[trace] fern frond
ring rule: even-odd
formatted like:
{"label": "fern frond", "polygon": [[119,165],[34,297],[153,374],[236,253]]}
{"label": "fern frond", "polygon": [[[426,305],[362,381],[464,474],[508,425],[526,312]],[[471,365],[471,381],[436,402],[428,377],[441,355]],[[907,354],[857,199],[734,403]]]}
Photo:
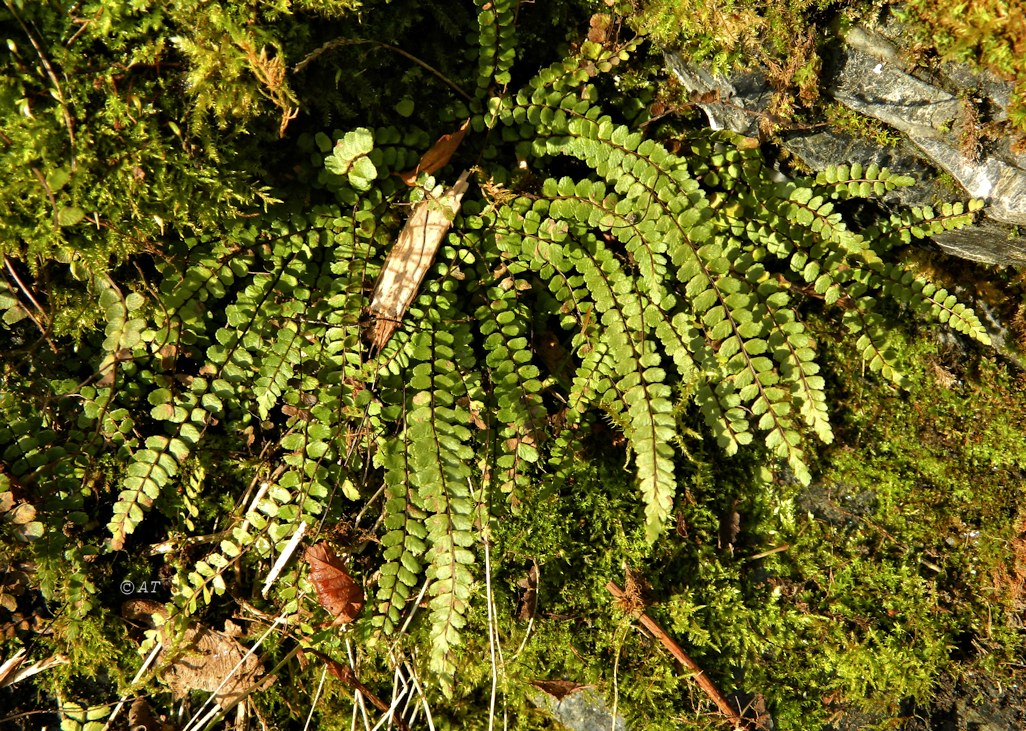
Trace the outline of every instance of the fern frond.
{"label": "fern frond", "polygon": [[194,443],[199,440],[199,431],[189,423],[184,423],[178,435],[171,437],[156,435],[148,438],[144,449],[137,450],[133,453],[117,500],[113,508],[113,515],[107,526],[111,536],[110,546],[114,550],[121,550],[128,535],[132,533],[143,520],[144,510],[150,508],[162,491],[178,473],[190,452],[186,439]]}
{"label": "fern frond", "polygon": [[983,201],[973,198],[966,206],[960,202],[942,204],[939,212],[928,206],[911,208],[892,215],[867,231],[867,236],[875,240],[878,251],[884,251],[898,245],[911,243],[913,239],[921,239],[948,231],[958,230],[972,224],[976,214],[984,205]]}
{"label": "fern frond", "polygon": [[516,56],[515,11],[516,3],[512,0],[474,0],[478,10],[478,72],[477,76],[478,98],[482,98],[493,83],[503,88],[510,80],[510,71]]}
{"label": "fern frond", "polygon": [[428,531],[428,575],[431,580],[430,620],[432,641],[431,668],[438,674],[444,688],[448,688],[455,668],[452,654],[459,641],[474,581],[471,568],[476,558],[470,549],[475,543],[473,528],[474,507],[469,488],[473,451],[470,447],[470,413],[455,401],[465,390],[456,365],[468,365],[466,359],[471,356],[466,347],[456,343],[452,332],[418,332],[410,339],[410,351],[418,358],[422,353],[428,359],[413,366],[409,385],[412,390],[407,418],[409,461],[413,468],[410,479],[428,516],[424,521]]}
{"label": "fern frond", "polygon": [[885,266],[883,275],[878,278],[881,291],[891,297],[896,301],[907,305],[922,315],[933,318],[987,346],[991,343],[990,336],[972,309],[957,301],[957,297],[920,276],[916,276],[898,264],[891,263]]}
{"label": "fern frond", "polygon": [[815,359],[815,352],[812,340],[792,309],[783,305],[786,300],[774,300],[774,293],[764,300],[768,315],[770,331],[766,341],[778,365],[782,379],[790,385],[791,395],[806,425],[825,443],[833,443],[833,434],[826,405],[825,380],[818,375],[820,368]]}
{"label": "fern frond", "polygon": [[385,532],[382,537],[383,559],[378,585],[377,597],[379,604],[375,622],[381,624],[387,633],[399,628],[401,612],[412,591],[421,580],[423,572],[422,558],[428,549],[428,533],[424,521],[427,516],[417,490],[413,489],[411,466],[407,458],[410,450],[408,431],[404,431],[396,440],[381,440],[377,461],[385,470],[386,495],[384,524]]}
{"label": "fern frond", "polygon": [[741,398],[728,380],[716,380],[712,385],[707,379],[700,382],[695,391],[694,397],[706,423],[715,437],[718,445],[729,456],[736,454],[741,446],[750,444],[752,440],[751,428],[745,409],[741,408]]}
{"label": "fern frond", "polygon": [[645,504],[646,522],[646,537],[649,543],[655,543],[672,511],[673,500],[676,490],[676,482],[673,445],[678,437],[669,386],[664,383],[665,373],[659,366],[660,359],[653,344],[648,340],[638,361],[639,369],[625,377],[620,383],[630,419],[629,441],[634,452],[640,490]]}
{"label": "fern frond", "polygon": [[882,168],[874,163],[864,167],[858,162],[850,164],[831,165],[817,175],[815,179],[816,185],[833,199],[867,198],[875,196],[879,197],[892,190],[902,187],[908,187],[914,184],[914,180],[909,176],[895,175],[886,168]]}
{"label": "fern frond", "polygon": [[530,333],[529,311],[517,298],[518,291],[515,278],[509,277],[487,291],[489,304],[478,309],[477,315],[490,374],[490,384],[496,410],[495,415],[501,427],[497,447],[499,452],[495,462],[502,491],[508,494],[525,486],[528,465],[538,462],[537,448],[546,425],[547,412],[540,394],[542,387],[539,368],[532,362],[529,337]]}
{"label": "fern frond", "polygon": [[905,377],[897,368],[895,350],[887,343],[887,331],[882,317],[872,310],[875,301],[872,297],[866,296],[855,299],[853,308],[845,312],[842,320],[851,332],[859,335],[856,345],[860,356],[872,372],[877,372],[897,386],[905,387]]}

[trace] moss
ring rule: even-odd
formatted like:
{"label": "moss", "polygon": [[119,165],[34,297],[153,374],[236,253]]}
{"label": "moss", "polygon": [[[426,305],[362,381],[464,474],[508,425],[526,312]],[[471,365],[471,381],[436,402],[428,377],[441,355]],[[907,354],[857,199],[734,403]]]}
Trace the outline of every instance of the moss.
{"label": "moss", "polygon": [[[1017,428],[1026,412],[1021,385],[1005,365],[949,336],[941,345],[932,331],[896,333],[909,387],[900,393],[880,383],[849,355],[857,350],[838,322],[812,314],[820,360],[826,367],[837,443],[820,451],[815,485],[804,490],[761,448],[747,448],[728,460],[706,430],[697,411],[680,406],[674,413],[682,458],[672,528],[651,547],[645,539],[644,512],[622,437],[596,419],[576,425],[579,431],[507,505],[493,495],[497,515],[474,522],[474,540],[488,537],[490,598],[468,608],[451,698],[430,690],[435,728],[483,729],[490,724],[492,629],[497,640],[497,709],[511,728],[538,729],[552,725],[529,701],[533,680],[565,680],[591,684],[639,730],[716,725],[708,701],[656,641],[641,631],[603,587],[636,576],[647,611],[726,692],[763,696],[780,729],[808,729],[847,708],[857,707],[892,722],[909,702],[925,702],[938,676],[977,669],[1002,678],[1022,654],[1013,616],[1021,607],[1026,548],[1017,544],[1026,439]],[[123,688],[139,660],[133,640],[116,616],[119,581],[145,582],[162,560],[170,573],[189,573],[233,515],[243,511],[273,462],[288,456],[274,419],[250,409],[209,422],[204,452],[195,455],[163,493],[134,539],[135,553],[99,552],[106,537],[95,506],[109,500],[124,453],[98,459],[83,451],[82,467],[54,489],[49,535],[35,546],[37,579],[48,602],[66,608],[36,652],[63,652],[77,664],[38,680],[41,692],[105,703]],[[347,630],[312,626],[319,611],[299,570],[268,601],[258,591],[271,560],[232,563],[225,596],[207,596],[193,618],[215,627],[234,611],[243,612],[253,642],[270,613],[291,617],[291,634],[273,635],[261,650],[267,667],[289,655],[302,636],[336,658],[352,657],[359,680],[382,698],[392,698],[399,657],[415,665],[431,642],[429,622],[412,622],[406,634],[382,636],[365,615]],[[257,708],[277,725],[302,724],[325,669],[308,655],[285,662],[273,690],[256,694]],[[321,729],[349,728],[352,710],[351,689],[330,680],[315,705]],[[365,493],[345,510],[361,511],[374,492],[384,436],[351,475]],[[200,549],[150,560],[145,547],[187,531]],[[354,575],[373,586],[376,557],[356,550],[350,560]],[[154,404],[141,384],[166,385],[149,372],[124,398],[144,403],[139,427]],[[172,387],[195,382],[188,354],[179,353]],[[793,70],[796,93],[815,73],[812,51]],[[796,3],[774,5],[777,31],[800,12]],[[26,387],[12,367],[6,400],[19,405]],[[351,407],[363,431],[378,415],[363,411],[355,390]],[[89,374],[66,373],[50,362],[71,394]],[[622,89],[644,89],[644,73],[623,72]],[[339,520],[341,497],[332,505],[320,528]],[[63,579],[70,575],[96,582],[87,592]],[[23,562],[25,553],[4,547],[7,564]],[[295,508],[265,499],[265,514]],[[557,386],[545,385],[547,403],[561,401]],[[81,524],[66,525],[63,511],[81,514]],[[426,609],[411,601],[404,609],[423,618]],[[317,506],[319,497],[311,488],[301,499]],[[221,316],[212,297],[203,315]],[[147,367],[124,361],[122,374]],[[339,432],[338,444],[358,435]],[[207,341],[183,343],[204,350]]]}
{"label": "moss", "polygon": [[[850,344],[834,341],[835,326],[820,321],[821,345],[830,355],[839,443],[823,453],[819,478],[813,487],[802,491],[787,481],[767,481],[758,468],[758,454],[725,462],[698,443],[688,446],[698,465],[679,504],[679,532],[659,543],[653,556],[639,556],[617,512],[628,508],[614,499],[590,498],[581,504],[588,518],[575,513],[564,494],[522,515],[517,526],[521,572],[531,555],[548,556],[542,612],[521,656],[527,678],[566,678],[596,684],[612,697],[612,664],[619,646],[619,708],[641,728],[663,728],[667,718],[698,720],[706,703],[654,641],[643,641],[616,620],[619,615],[597,586],[625,561],[650,581],[648,611],[727,692],[742,690],[764,695],[779,729],[806,729],[836,712],[857,709],[888,724],[910,704],[926,704],[939,677],[974,671],[1009,678],[1020,647],[1014,615],[1022,603],[1008,546],[1020,527],[1021,471],[1026,465],[1026,439],[1016,427],[1026,410],[1016,374],[984,353],[953,354],[935,341],[933,332],[907,333],[901,341],[910,388],[902,393],[866,378],[860,366],[839,356]],[[737,509],[742,530],[735,545],[725,546],[720,532],[726,514]],[[576,540],[569,525],[589,524],[591,540]],[[501,625],[500,633],[519,638],[524,625],[508,618],[520,631]]]}
{"label": "moss", "polygon": [[1026,18],[1019,8],[1002,0],[983,0],[971,3],[935,3],[928,0],[911,0],[902,8],[901,17],[912,22],[909,29],[920,42],[935,49],[943,59],[968,63],[988,69],[1015,83],[1009,107],[1009,121],[1021,130],[1026,130]]}
{"label": "moss", "polygon": [[882,148],[895,147],[904,139],[899,133],[880,121],[851,109],[839,103],[830,103],[824,106],[824,113],[828,122],[835,128],[856,137],[872,142]]}

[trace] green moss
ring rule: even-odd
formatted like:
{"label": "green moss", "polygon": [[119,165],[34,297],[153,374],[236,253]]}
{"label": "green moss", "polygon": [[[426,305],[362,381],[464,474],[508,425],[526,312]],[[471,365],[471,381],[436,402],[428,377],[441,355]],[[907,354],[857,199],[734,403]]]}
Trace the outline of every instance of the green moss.
{"label": "green moss", "polygon": [[831,103],[824,106],[824,113],[828,122],[835,128],[862,139],[872,142],[882,148],[894,147],[900,143],[904,138],[894,130],[880,121],[851,109],[839,103]]}
{"label": "green moss", "polygon": [[[1013,616],[1018,601],[1008,547],[1018,524],[1024,439],[1017,429],[1026,407],[1013,373],[977,351],[944,351],[927,333],[876,334],[902,356],[908,389],[898,392],[877,381],[852,352],[870,353],[834,321],[810,314],[817,363],[823,363],[836,443],[819,451],[814,484],[803,490],[764,448],[746,446],[727,459],[691,400],[694,381],[667,379],[661,420],[676,437],[673,526],[650,545],[628,441],[593,411],[566,425],[566,387],[588,349],[564,347],[547,379],[534,364],[534,329],[562,319],[568,341],[585,333],[598,319],[535,292],[550,274],[522,278],[524,263],[500,256],[469,219],[500,203],[467,195],[463,235],[443,248],[443,275],[427,279],[416,324],[418,365],[439,370],[439,399],[462,387],[451,408],[415,423],[467,417],[456,435],[474,448],[445,455],[470,486],[460,529],[446,533],[443,496],[430,493],[437,545],[450,541],[477,553],[476,575],[450,592],[455,601],[475,597],[458,616],[463,644],[452,650],[455,675],[450,697],[428,687],[435,728],[486,729],[493,685],[490,634],[495,629],[497,710],[514,729],[551,727],[529,701],[533,680],[564,680],[592,685],[638,729],[715,725],[708,702],[683,670],[609,595],[605,582],[640,576],[648,612],[725,691],[761,694],[780,729],[807,729],[852,705],[893,720],[905,705],[926,701],[939,674],[980,669],[1000,678],[1020,652]],[[0,403],[6,416],[4,457],[19,464],[12,474],[41,493],[48,533],[29,548],[3,547],[4,573],[32,557],[40,596],[59,611],[43,650],[71,655],[76,664],[37,681],[42,692],[105,702],[122,690],[141,658],[118,615],[120,581],[146,582],[159,568],[175,575],[176,608],[184,619],[219,628],[227,616],[242,613],[252,642],[279,612],[291,622],[260,651],[267,668],[305,642],[339,659],[352,657],[359,680],[382,698],[393,698],[397,664],[405,680],[415,665],[429,685],[430,608],[414,600],[427,558],[413,550],[403,563],[413,595],[396,610],[409,629],[389,636],[371,624],[372,606],[347,630],[325,626],[304,568],[294,560],[265,598],[259,587],[299,521],[353,549],[349,570],[373,592],[384,571],[370,524],[378,511],[400,516],[408,508],[380,507],[381,467],[414,473],[428,465],[424,450],[401,462],[395,442],[413,420],[407,390],[426,376],[397,358],[379,369],[360,357],[356,323],[367,272],[381,263],[353,242],[384,248],[400,224],[396,177],[388,175],[371,205],[346,188],[347,200],[318,231],[279,208],[256,226],[170,244],[139,274],[156,306],[140,316],[163,317],[163,304],[191,286],[194,304],[174,303],[185,338],[158,323],[117,362],[116,398],[109,402],[98,364],[107,362],[106,334],[86,330],[90,290],[65,298],[68,331],[81,322],[81,349],[5,363]],[[485,422],[486,394],[515,355],[468,367],[454,361],[484,354],[501,337],[445,357],[432,340],[471,344],[477,307],[510,293],[510,315],[524,307],[523,328],[506,318],[530,367],[531,389],[506,403],[531,403],[530,427],[496,443]],[[352,86],[310,104],[327,118],[379,120],[408,94],[416,110],[438,111],[431,80],[416,71],[385,74],[386,62],[348,47],[328,65]],[[740,150],[722,136],[684,138],[688,170],[710,187],[714,210],[730,214],[733,238],[768,209],[739,188]],[[325,668],[310,655],[284,664],[273,690],[256,694],[257,709],[281,726],[302,724]],[[105,529],[131,449],[136,472],[167,478],[123,551],[105,550]],[[310,134],[278,181],[300,180],[292,207],[307,213],[331,181],[313,185],[320,159]],[[797,303],[797,291],[814,292],[819,264],[810,256],[751,276]],[[536,473],[486,497],[478,492],[500,469],[486,455],[503,449],[538,460]],[[350,728],[352,689],[330,679],[314,710],[322,729]],[[146,438],[187,434],[169,404],[189,406],[191,455],[154,462]],[[650,59],[640,71],[624,70],[614,106],[635,120],[626,92],[643,99]],[[400,120],[408,139],[381,151],[415,161],[434,133]],[[587,239],[595,249],[611,246],[604,273],[646,265],[606,235]],[[222,371],[207,362],[237,332],[245,334],[243,365]],[[251,78],[226,72],[222,79],[243,85],[224,102],[241,114],[256,100]],[[205,49],[206,103],[217,103],[214,62],[239,62]],[[536,201],[542,164],[533,159],[517,187]],[[463,149],[497,155],[498,135],[467,136]],[[777,34],[803,9],[796,3],[771,7]],[[800,219],[765,245],[792,246],[803,233]],[[407,32],[442,10],[392,15]],[[421,500],[399,474],[388,501]],[[806,54],[792,77],[800,89],[812,76],[816,60]],[[458,81],[464,59],[448,51],[437,60]],[[467,247],[458,276],[443,276],[459,245]],[[200,560],[228,586],[216,592],[199,572]],[[492,160],[496,181],[481,177],[481,188],[513,176]],[[246,510],[264,481],[270,486],[252,516]],[[759,378],[787,385],[772,362]],[[222,119],[210,108],[201,113],[217,135]],[[749,144],[743,165],[754,171],[762,164]],[[124,318],[114,303],[105,314],[115,330]],[[172,554],[147,555],[155,543],[173,545]],[[535,19],[533,41],[542,46],[544,22]],[[393,93],[357,98],[374,84]],[[446,34],[464,27],[447,16]],[[592,89],[568,102],[598,98]],[[724,273],[738,263],[716,258]],[[710,357],[701,368],[727,368]],[[560,160],[559,173],[580,163]]]}
{"label": "green moss", "polygon": [[902,9],[901,16],[910,21],[910,30],[923,43],[935,48],[943,59],[963,62],[986,68],[1016,83],[1009,109],[1010,122],[1021,130],[1026,130],[1026,18],[1019,8],[1002,0],[983,0],[971,3],[935,3],[928,0],[910,0]]}

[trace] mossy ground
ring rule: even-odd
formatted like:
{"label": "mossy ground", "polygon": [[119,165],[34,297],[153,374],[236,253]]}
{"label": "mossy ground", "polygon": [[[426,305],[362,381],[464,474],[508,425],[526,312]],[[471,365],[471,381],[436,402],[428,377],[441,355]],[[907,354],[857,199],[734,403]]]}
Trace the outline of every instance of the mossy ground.
{"label": "mossy ground", "polygon": [[1008,111],[1008,121],[985,133],[994,135],[1015,134],[1021,142],[1026,131],[1026,16],[1021,8],[1001,0],[985,0],[969,3],[938,3],[927,0],[904,2],[869,2],[862,0],[821,0],[817,2],[733,0],[712,3],[671,0],[625,0],[621,4],[632,23],[662,45],[681,50],[685,56],[721,72],[757,66],[763,69],[775,92],[770,111],[779,127],[823,117],[837,128],[865,133],[871,138],[879,137],[879,130],[845,114],[840,116],[823,103],[818,89],[823,53],[838,43],[837,36],[856,23],[876,23],[884,13],[893,12],[902,20],[909,39],[909,65],[929,67],[939,61],[955,61],[990,71],[1013,84]]}
{"label": "mossy ground", "polygon": [[[821,452],[815,484],[800,489],[784,473],[764,470],[757,452],[728,460],[698,438],[685,445],[697,466],[682,483],[676,528],[652,549],[645,546],[642,516],[630,491],[622,453],[611,447],[601,424],[596,426],[596,452],[586,455],[590,467],[556,493],[526,496],[512,519],[499,524],[492,550],[492,587],[500,649],[498,711],[516,729],[552,728],[550,720],[527,700],[534,680],[564,680],[595,687],[637,729],[721,726],[722,722],[683,669],[619,607],[603,586],[611,579],[623,585],[628,570],[642,584],[646,610],[735,699],[762,696],[779,729],[817,729],[832,720],[857,714],[883,728],[902,727],[928,708],[939,685],[976,674],[998,682],[1017,678],[1023,655],[1021,632],[1026,546],[1021,540],[1026,454],[1024,375],[1004,359],[966,344],[935,328],[901,333],[908,390],[897,390],[866,374],[836,322],[815,319],[820,346],[830,366],[837,442]],[[451,728],[486,728],[491,678],[486,615],[482,607],[473,617],[454,704],[436,711],[435,722]],[[533,567],[537,567],[536,597],[528,591]]]}
{"label": "mossy ground", "polygon": [[[510,517],[493,525],[490,579],[499,647],[496,713],[512,728],[549,729],[553,723],[527,700],[532,680],[567,680],[592,685],[638,729],[722,726],[685,672],[615,602],[604,586],[631,573],[642,583],[646,610],[728,693],[761,694],[779,729],[813,729],[854,708],[894,727],[929,701],[939,681],[972,673],[1013,679],[1024,657],[1020,639],[1026,547],[1022,541],[1026,406],[1023,375],[1009,361],[934,329],[904,330],[900,348],[910,387],[898,392],[865,371],[838,323],[812,315],[823,363],[828,366],[837,442],[820,452],[815,484],[802,490],[784,472],[772,473],[758,449],[727,460],[696,423],[684,423],[692,469],[682,475],[673,530],[650,549],[627,455],[613,428],[596,418],[586,445],[559,490],[521,495]],[[164,560],[133,554],[91,570],[100,604],[87,621],[56,618],[17,577],[28,552],[3,526],[3,587],[20,586],[0,654],[5,660],[25,636],[33,636],[33,660],[60,651],[73,661],[38,677],[36,688],[0,689],[0,707],[27,710],[52,709],[57,696],[109,709],[137,668],[136,631],[118,616],[119,582],[153,579]],[[454,698],[433,707],[435,728],[487,728],[491,687],[488,615],[482,601],[470,616]],[[321,665],[296,656],[280,669],[276,686],[253,697],[257,714],[279,728],[301,727],[324,669]],[[234,503],[220,502],[244,491],[245,474],[229,470],[206,478],[219,491],[192,496],[183,485],[180,510],[211,534]],[[385,697],[391,693],[390,645],[367,622],[346,636],[359,660],[361,680]],[[1021,319],[1022,284],[979,269],[961,282]],[[329,680],[315,706],[318,729],[350,728],[352,693]],[[58,585],[69,562],[93,565],[93,556],[59,556],[31,580]],[[816,63],[808,54],[782,78],[800,96]],[[214,626],[236,611],[226,598],[213,604],[206,620]],[[275,637],[264,648],[266,666],[286,655],[289,643]],[[244,598],[263,577],[240,573],[232,590]],[[54,722],[54,714],[17,718],[24,729]],[[168,523],[147,523],[147,543],[163,539]],[[746,14],[739,3],[726,30],[741,33]],[[805,17],[794,3],[775,6],[779,18]],[[528,38],[540,48],[549,37],[540,21]],[[185,552],[167,559],[168,566],[196,561]],[[424,85],[413,68],[403,87]],[[240,443],[228,442],[224,454],[245,454]],[[157,706],[172,707],[170,694],[157,692]],[[180,506],[165,504],[156,513],[174,514]],[[252,642],[259,633],[255,622],[243,640]],[[625,73],[624,83],[645,84]]]}

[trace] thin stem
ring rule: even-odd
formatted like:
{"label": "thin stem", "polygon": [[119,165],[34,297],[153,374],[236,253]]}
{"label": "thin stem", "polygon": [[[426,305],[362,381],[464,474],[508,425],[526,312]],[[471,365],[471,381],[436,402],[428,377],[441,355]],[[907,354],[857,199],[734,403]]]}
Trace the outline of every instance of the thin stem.
{"label": "thin stem", "polygon": [[56,97],[61,106],[69,136],[70,146],[69,152],[71,172],[75,172],[77,168],[75,156],[75,140],[73,128],[73,122],[60,84],[54,71],[41,47],[35,37],[9,0],[5,0],[5,5],[18,22],[37,54],[43,66],[45,71],[56,91]]}
{"label": "thin stem", "polygon": [[[746,729],[752,727],[727,700],[700,666],[686,654],[682,648],[650,617],[642,612],[636,619],[659,640],[668,651],[686,668],[693,673],[693,677],[702,690],[715,705],[722,715],[732,724],[735,729]],[[614,582],[610,581],[606,586],[607,591],[620,600],[624,600],[626,596],[624,591]]]}
{"label": "thin stem", "polygon": [[339,38],[328,42],[315,50],[293,67],[293,72],[298,73],[305,69],[308,65],[324,53],[330,50],[347,45],[353,45],[368,44],[387,49],[399,54],[423,68],[447,85],[468,101],[472,100],[471,96],[455,83],[434,67],[399,47],[379,41],[368,39]]}
{"label": "thin stem", "polygon": [[[4,260],[6,267],[10,274],[21,290],[24,295],[32,304],[43,318],[47,319],[47,314],[35,298],[32,292],[21,280],[9,259],[5,255]],[[35,323],[36,321],[33,317]]]}

